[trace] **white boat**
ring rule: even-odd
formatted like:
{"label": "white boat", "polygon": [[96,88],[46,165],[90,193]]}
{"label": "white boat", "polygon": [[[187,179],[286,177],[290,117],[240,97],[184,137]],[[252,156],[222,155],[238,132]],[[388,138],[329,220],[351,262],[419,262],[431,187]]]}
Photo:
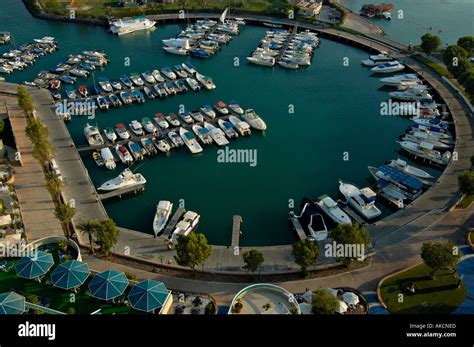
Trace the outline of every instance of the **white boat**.
{"label": "white boat", "polygon": [[110,191],[122,188],[126,188],[136,186],[144,185],[146,182],[146,180],[142,174],[138,173],[134,173],[129,169],[127,168],[118,176],[103,183],[98,189],[104,191]]}
{"label": "white boat", "polygon": [[155,144],[158,150],[164,153],[165,153],[169,152],[170,148],[169,144],[166,141],[162,140],[158,140]]}
{"label": "white boat", "polygon": [[442,120],[439,118],[434,117],[436,118],[416,117],[417,116],[410,118],[411,120],[417,124],[430,127],[431,126],[435,126],[440,128],[445,129],[450,125],[450,123]]}
{"label": "white boat", "polygon": [[188,77],[187,79],[186,77],[186,82],[193,91],[198,91],[202,88],[201,87],[197,81],[193,78]]}
{"label": "white boat", "polygon": [[155,113],[154,119],[158,126],[159,126],[163,129],[167,129],[169,127],[169,123],[166,121],[165,116],[161,113],[157,113],[156,115]]}
{"label": "white boat", "polygon": [[400,209],[405,207],[404,201],[409,199],[408,197],[400,191],[400,189],[392,185],[387,181],[383,179],[379,179],[377,183],[378,190],[378,194],[385,199]]}
{"label": "white boat", "polygon": [[200,106],[200,111],[205,115],[210,118],[213,119],[216,117],[216,114],[211,105],[205,105],[201,107]]}
{"label": "white boat", "polygon": [[194,110],[189,113],[189,114],[192,118],[195,121],[199,123],[204,122],[204,117],[201,112],[197,110]]}
{"label": "white boat", "polygon": [[376,66],[372,68],[371,69],[372,72],[377,73],[389,73],[398,72],[404,70],[405,66],[397,61],[393,61],[391,62],[385,63],[381,65]]}
{"label": "white boat", "polygon": [[193,118],[191,117],[189,112],[185,111],[179,111],[178,114],[184,122],[188,125],[190,125],[194,123]]}
{"label": "white boat", "polygon": [[396,87],[403,86],[413,86],[419,84],[421,84],[421,81],[416,74],[401,74],[396,76],[386,77],[379,80],[384,84],[384,85]]}
{"label": "white boat", "polygon": [[161,83],[165,81],[165,80],[158,70],[154,69],[151,73],[154,79],[159,83]]}
{"label": "white boat", "polygon": [[147,132],[152,134],[156,133],[157,129],[155,125],[152,122],[150,118],[146,117],[143,117],[141,121],[142,126]]}
{"label": "white boat", "polygon": [[169,79],[172,80],[176,80],[177,78],[176,74],[172,71],[172,69],[168,67],[165,67],[161,69],[161,73]]}
{"label": "white boat", "polygon": [[339,179],[339,189],[342,195],[346,198],[346,202],[350,204],[350,206],[365,218],[369,220],[380,216],[381,212],[379,208],[375,204],[377,194],[371,189],[367,187],[360,189],[356,186],[352,184],[344,182]]}
{"label": "white boat", "polygon": [[144,135],[144,133],[142,125],[136,120],[132,120],[130,124],[129,125],[130,128],[135,135],[140,136]]}
{"label": "white boat", "polygon": [[173,113],[169,113],[165,118],[169,124],[170,124],[175,127],[180,126],[181,124],[179,120],[175,114]]}
{"label": "white boat", "polygon": [[116,145],[115,148],[115,150],[120,159],[122,163],[126,165],[131,165],[129,164],[133,163],[133,158],[129,151],[125,146],[126,145]]}
{"label": "white boat", "polygon": [[197,72],[194,66],[191,64],[187,62],[183,63],[182,62],[182,66],[189,74],[193,75]]}
{"label": "white boat", "polygon": [[143,30],[147,30],[153,28],[156,22],[143,17],[139,18],[135,18],[127,20],[118,19],[113,21],[110,26],[110,31],[115,34],[120,35],[131,33],[137,31]]}
{"label": "white boat", "polygon": [[181,47],[170,47],[166,46],[162,48],[167,52],[172,54],[185,56],[189,54],[189,50]]}
{"label": "white boat", "polygon": [[155,235],[156,236],[158,236],[164,229],[167,223],[172,211],[173,205],[170,201],[167,201],[163,200],[158,203],[153,223],[153,227]]}
{"label": "white boat", "polygon": [[196,136],[200,139],[202,143],[207,144],[211,144],[213,140],[208,129],[199,125],[196,124],[192,126],[192,129]]}
{"label": "white boat", "polygon": [[181,47],[187,49],[191,48],[190,47],[189,43],[189,39],[186,38],[182,39],[177,38],[179,39],[171,38],[173,39],[168,39],[162,40],[162,42],[165,46],[170,47]]}
{"label": "white boat", "polygon": [[146,71],[141,74],[144,80],[149,83],[152,84],[156,83],[157,82],[154,78],[151,72],[150,71]]}
{"label": "white boat", "polygon": [[189,131],[182,127],[179,130],[180,135],[186,145],[190,151],[190,152],[194,154],[202,152],[203,149],[192,132]]}
{"label": "white boat", "polygon": [[443,155],[440,151],[435,150],[433,145],[425,142],[417,143],[405,141],[397,141],[404,150],[413,155],[430,161],[442,165],[447,165],[451,158],[451,153],[447,150]]}
{"label": "white boat", "polygon": [[196,73],[196,79],[202,84],[203,84],[206,89],[211,90],[216,88],[215,84],[214,83],[211,78],[203,75],[199,73]]}
{"label": "white boat", "polygon": [[175,147],[179,147],[184,145],[184,142],[182,138],[181,138],[179,134],[178,134],[174,131],[169,131],[167,135],[172,142]]}
{"label": "white boat", "polygon": [[105,147],[100,150],[101,156],[102,157],[104,162],[104,166],[109,170],[114,170],[116,167],[115,159],[110,149],[111,148]]}
{"label": "white boat", "polygon": [[204,122],[204,127],[208,130],[211,137],[217,145],[222,146],[229,144],[229,142],[225,135],[225,133],[220,129],[207,122]]}
{"label": "white boat", "polygon": [[328,217],[332,219],[335,223],[340,224],[352,224],[350,217],[343,211],[341,209],[338,205],[332,198],[327,195],[319,196],[319,201],[316,203],[321,207],[322,211],[326,213]]}
{"label": "white boat", "polygon": [[46,36],[40,39],[35,39],[33,40],[37,43],[48,44],[53,44],[55,43],[55,39],[54,37],[50,37]]}
{"label": "white boat", "polygon": [[246,112],[242,115],[242,117],[252,128],[263,131],[267,129],[266,123],[257,115],[253,109],[248,109],[244,111]]}
{"label": "white boat", "polygon": [[229,115],[229,120],[237,131],[238,131],[241,136],[244,136],[252,134],[251,133],[250,125],[246,122],[242,120],[235,116],[231,115],[230,117]]}
{"label": "white boat", "polygon": [[130,134],[126,128],[124,124],[120,123],[116,125],[115,130],[120,138],[120,139],[124,140],[128,140],[130,138]]}
{"label": "white boat", "polygon": [[431,137],[431,136],[424,132],[413,132],[413,134],[407,134],[401,139],[404,141],[408,141],[417,143],[426,142],[432,144],[434,149],[448,149],[452,147],[451,145],[440,141],[436,138]]}
{"label": "white boat", "polygon": [[117,134],[115,132],[113,128],[107,128],[103,130],[106,137],[109,141],[114,142],[117,140]]}
{"label": "white boat", "polygon": [[247,57],[247,61],[248,61],[251,63],[264,66],[274,66],[276,61],[274,57],[266,56],[261,54],[257,54],[250,57]]}
{"label": "white boat", "polygon": [[230,110],[238,114],[238,115],[242,115],[244,114],[244,110],[243,109],[237,101],[232,100],[232,101],[229,102],[227,106],[231,109]]}
{"label": "white boat", "polygon": [[299,68],[299,64],[291,61],[289,60],[282,60],[278,62],[279,65],[286,68],[291,69],[297,69]]}
{"label": "white boat", "polygon": [[225,135],[229,138],[237,138],[238,136],[238,134],[231,123],[222,119],[219,119],[218,122],[219,127],[224,131]]}
{"label": "white boat", "polygon": [[390,97],[393,98],[402,100],[413,101],[417,101],[423,99],[431,100],[432,96],[427,91],[425,86],[419,85],[415,85],[417,86],[410,87],[406,89],[401,91],[397,91],[389,92]]}
{"label": "white boat", "polygon": [[90,146],[99,146],[103,144],[104,144],[104,140],[100,134],[100,132],[97,126],[89,125],[91,124],[87,123],[84,129],[84,133],[87,140]]}
{"label": "white boat", "polygon": [[171,236],[171,242],[176,242],[180,236],[186,236],[196,228],[198,224],[200,219],[200,215],[195,212],[191,211],[187,211],[184,215],[182,220],[178,222]]}
{"label": "white boat", "polygon": [[319,207],[312,201],[310,199],[304,198],[302,202],[302,209],[300,215],[296,216],[293,211],[289,213],[297,218],[303,227],[305,232],[309,235],[309,240],[319,241],[323,241],[327,239],[329,233],[326,224],[322,215]]}
{"label": "white boat", "polygon": [[394,59],[390,57],[385,53],[381,53],[377,55],[371,55],[370,54],[369,59],[363,60],[361,61],[362,65],[369,67],[371,67],[383,64],[389,62],[393,60]]}
{"label": "white boat", "polygon": [[434,177],[425,171],[416,167],[410,165],[405,161],[401,159],[395,159],[397,160],[393,160],[389,161],[388,165],[395,167],[395,168],[408,174],[422,179],[430,179]]}

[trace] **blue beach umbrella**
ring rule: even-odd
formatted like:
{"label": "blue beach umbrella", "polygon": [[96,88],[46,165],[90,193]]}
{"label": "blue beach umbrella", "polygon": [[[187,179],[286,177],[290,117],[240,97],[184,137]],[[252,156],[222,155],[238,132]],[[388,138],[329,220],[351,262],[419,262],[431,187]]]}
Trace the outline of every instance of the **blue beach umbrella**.
{"label": "blue beach umbrella", "polygon": [[60,264],[52,273],[51,276],[51,280],[54,286],[57,287],[68,290],[76,287],[82,285],[90,274],[89,268],[87,264],[74,260]]}
{"label": "blue beach umbrella", "polygon": [[94,276],[90,283],[88,287],[93,297],[104,300],[110,300],[123,294],[129,283],[129,282],[124,273],[113,270],[109,270],[98,274]]}
{"label": "blue beach umbrella", "polygon": [[0,294],[0,315],[5,314],[22,314],[25,310],[25,298],[22,296],[12,291]]}
{"label": "blue beach umbrella", "polygon": [[17,263],[15,268],[17,275],[24,278],[31,279],[41,276],[47,273],[54,263],[53,258],[51,254],[44,251],[37,251],[21,258]]}
{"label": "blue beach umbrella", "polygon": [[135,309],[147,312],[150,312],[154,310],[163,306],[169,294],[168,290],[163,283],[153,280],[145,280],[135,285],[131,290],[128,296],[129,301],[131,306]]}

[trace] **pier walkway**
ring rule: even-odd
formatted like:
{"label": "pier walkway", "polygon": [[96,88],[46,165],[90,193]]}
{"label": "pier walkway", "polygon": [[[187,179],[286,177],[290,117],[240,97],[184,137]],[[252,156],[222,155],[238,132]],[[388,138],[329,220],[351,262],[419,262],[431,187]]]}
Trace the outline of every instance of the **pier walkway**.
{"label": "pier walkway", "polygon": [[182,216],[186,211],[184,208],[178,208],[170,220],[165,229],[162,236],[165,237],[169,237],[173,231],[176,225]]}
{"label": "pier walkway", "polygon": [[116,197],[121,197],[126,194],[133,193],[137,193],[137,192],[145,189],[145,184],[141,184],[137,186],[135,186],[122,188],[118,189],[105,193],[98,194],[99,199],[102,201]]}
{"label": "pier walkway", "polygon": [[240,226],[242,222],[242,217],[239,215],[234,215],[233,218],[232,232],[231,245],[232,249],[235,250],[235,247],[239,247],[240,241],[240,237],[241,231]]}

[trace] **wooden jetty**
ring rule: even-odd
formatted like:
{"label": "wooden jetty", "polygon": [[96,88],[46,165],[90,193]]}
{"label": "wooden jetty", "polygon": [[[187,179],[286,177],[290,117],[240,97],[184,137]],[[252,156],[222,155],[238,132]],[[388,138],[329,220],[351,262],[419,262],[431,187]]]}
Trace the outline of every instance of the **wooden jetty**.
{"label": "wooden jetty", "polygon": [[120,197],[125,194],[132,193],[133,191],[133,193],[144,190],[145,186],[145,184],[140,184],[140,185],[118,189],[107,193],[98,194],[99,199],[102,201],[113,198],[114,197]]}
{"label": "wooden jetty", "polygon": [[162,235],[164,237],[169,237],[175,228],[176,225],[182,216],[186,211],[185,208],[178,208],[169,222],[166,227]]}
{"label": "wooden jetty", "polygon": [[342,202],[338,204],[341,209],[352,219],[360,225],[366,224],[366,222],[353,210],[346,204]]}
{"label": "wooden jetty", "polygon": [[242,217],[239,215],[234,215],[233,218],[232,234],[231,245],[232,249],[236,248],[234,247],[239,247],[240,239],[240,232],[241,234],[240,226],[242,222]]}
{"label": "wooden jetty", "polygon": [[297,218],[293,212],[290,212],[289,215],[289,219],[292,225],[292,229],[296,232],[297,235],[300,240],[305,240],[307,237],[306,233],[304,231],[298,218]]}

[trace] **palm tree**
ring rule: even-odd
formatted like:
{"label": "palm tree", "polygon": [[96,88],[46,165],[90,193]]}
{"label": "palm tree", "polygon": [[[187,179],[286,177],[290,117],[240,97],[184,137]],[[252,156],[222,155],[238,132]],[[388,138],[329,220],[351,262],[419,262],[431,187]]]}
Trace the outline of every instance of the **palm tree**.
{"label": "palm tree", "polygon": [[81,222],[78,226],[78,230],[83,234],[87,235],[89,239],[90,249],[90,253],[94,255],[94,248],[93,244],[94,242],[94,238],[96,235],[99,229],[99,225],[97,221],[83,221],[85,222]]}
{"label": "palm tree", "polygon": [[76,212],[76,209],[72,207],[68,204],[63,204],[55,208],[55,217],[60,221],[61,225],[65,228],[67,236],[67,237],[71,237],[70,232],[69,226]]}

